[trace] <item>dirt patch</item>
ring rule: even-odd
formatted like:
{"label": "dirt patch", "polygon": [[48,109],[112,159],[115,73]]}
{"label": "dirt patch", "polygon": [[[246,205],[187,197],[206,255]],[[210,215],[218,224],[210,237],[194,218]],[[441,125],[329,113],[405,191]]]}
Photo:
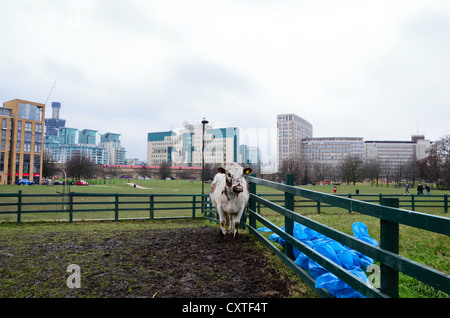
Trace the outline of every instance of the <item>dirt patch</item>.
{"label": "dirt patch", "polygon": [[[218,228],[208,226],[191,228],[124,231],[106,233],[62,232],[40,234],[33,234],[29,244],[16,246],[3,242],[0,255],[0,297],[186,297],[190,298],[249,297],[253,298],[268,297],[290,297],[292,281],[280,274],[262,253],[262,248],[247,234],[243,234],[236,240],[227,235],[222,242],[217,242]],[[81,289],[69,289],[65,283],[70,274],[66,272],[68,264],[78,264],[81,270]]]}

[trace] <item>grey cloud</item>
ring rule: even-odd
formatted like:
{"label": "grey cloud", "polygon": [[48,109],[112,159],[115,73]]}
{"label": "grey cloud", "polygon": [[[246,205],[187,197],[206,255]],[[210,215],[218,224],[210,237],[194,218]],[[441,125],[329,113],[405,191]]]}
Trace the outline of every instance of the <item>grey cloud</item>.
{"label": "grey cloud", "polygon": [[53,78],[58,81],[59,80],[65,81],[66,83],[77,84],[85,87],[89,87],[89,82],[88,78],[77,66],[69,64],[64,64],[60,62],[50,58],[44,58],[44,60],[42,61],[45,71],[50,78]]}
{"label": "grey cloud", "polygon": [[250,95],[254,93],[255,89],[250,80],[244,75],[216,64],[194,60],[184,62],[178,65],[175,69],[173,76],[175,84],[185,90],[193,91],[194,94],[203,93],[209,90],[215,90],[225,92],[232,92],[241,95]]}

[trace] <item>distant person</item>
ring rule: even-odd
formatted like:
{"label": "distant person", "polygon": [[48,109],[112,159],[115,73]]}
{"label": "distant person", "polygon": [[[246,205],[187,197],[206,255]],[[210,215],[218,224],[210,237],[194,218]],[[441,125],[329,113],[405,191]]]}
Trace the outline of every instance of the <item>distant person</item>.
{"label": "distant person", "polygon": [[430,188],[428,184],[425,186],[425,188],[427,192],[428,197],[430,194],[431,189]]}
{"label": "distant person", "polygon": [[333,188],[334,193],[338,192],[337,191],[337,187],[335,185]]}
{"label": "distant person", "polygon": [[423,191],[424,189],[423,185],[419,183],[418,187],[417,188],[417,195],[423,195]]}
{"label": "distant person", "polygon": [[409,192],[409,185],[407,182],[405,185],[405,195],[407,194],[411,194]]}

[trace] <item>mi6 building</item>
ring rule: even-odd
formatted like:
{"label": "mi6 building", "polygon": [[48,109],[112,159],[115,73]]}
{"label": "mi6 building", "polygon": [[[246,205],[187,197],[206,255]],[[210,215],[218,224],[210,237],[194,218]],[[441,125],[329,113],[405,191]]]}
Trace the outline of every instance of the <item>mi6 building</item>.
{"label": "mi6 building", "polygon": [[[179,165],[187,167],[200,167],[202,162],[202,146],[203,130],[202,125],[193,125],[187,124],[177,133],[173,131],[153,132],[148,133],[147,144],[147,163],[150,165],[159,165],[164,162],[168,162],[174,165]],[[204,159],[206,164],[219,165],[225,165],[232,162],[238,162],[240,158],[239,153],[239,131],[238,127],[218,128],[215,129],[206,124],[204,138],[205,144]]]}

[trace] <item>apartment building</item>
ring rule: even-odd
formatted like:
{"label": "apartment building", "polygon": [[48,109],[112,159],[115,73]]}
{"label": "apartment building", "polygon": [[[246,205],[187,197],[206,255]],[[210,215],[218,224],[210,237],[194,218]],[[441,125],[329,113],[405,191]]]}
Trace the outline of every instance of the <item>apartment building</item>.
{"label": "apartment building", "polygon": [[2,124],[0,155],[0,184],[14,184],[20,179],[27,179],[33,181],[38,185],[42,179],[43,144],[43,132],[45,113],[45,104],[16,99],[3,103],[3,107],[0,107],[0,120]]}

